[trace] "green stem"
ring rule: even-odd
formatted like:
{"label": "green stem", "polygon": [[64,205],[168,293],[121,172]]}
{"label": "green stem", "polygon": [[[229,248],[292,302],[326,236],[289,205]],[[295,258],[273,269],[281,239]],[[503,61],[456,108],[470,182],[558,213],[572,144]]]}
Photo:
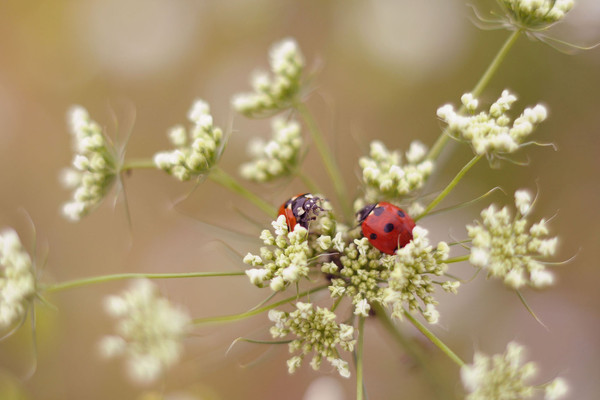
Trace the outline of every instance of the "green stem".
{"label": "green stem", "polygon": [[459,262],[468,261],[470,257],[470,255],[465,255],[463,256],[459,256],[442,261],[442,262],[447,264],[451,263],[455,263]]}
{"label": "green stem", "polygon": [[303,183],[308,189],[311,193],[316,194],[324,194],[324,193],[316,184],[312,179],[301,171],[297,170],[296,175]]}
{"label": "green stem", "polygon": [[43,291],[48,292],[55,292],[67,289],[75,288],[92,284],[102,283],[120,280],[143,278],[150,279],[163,279],[184,278],[207,277],[238,276],[245,275],[245,271],[237,271],[233,272],[202,272],[180,273],[127,273],[107,275],[84,278],[50,285],[42,288]]}
{"label": "green stem", "polygon": [[415,222],[423,217],[445,198],[458,183],[462,178],[470,169],[474,165],[482,158],[482,155],[477,155],[467,163],[447,186],[427,207],[420,215],[414,218]]}
{"label": "green stem", "polygon": [[137,160],[131,160],[124,162],[122,166],[121,167],[121,172],[123,172],[135,169],[153,169],[157,168],[152,159],[139,159]]}
{"label": "green stem", "polygon": [[358,337],[356,357],[356,400],[364,400],[363,372],[363,361],[364,327],[365,317],[360,315],[358,325]]}
{"label": "green stem", "polygon": [[[490,64],[471,92],[476,99],[483,91],[495,73],[522,32],[521,30],[516,30],[511,34]],[[427,156],[427,159],[434,160],[439,156],[449,139],[448,128],[446,128],[441,134],[430,150]],[[465,112],[465,108],[463,104],[458,111],[459,114]]]}
{"label": "green stem", "polygon": [[194,325],[217,322],[228,322],[240,320],[268,311],[279,306],[290,302],[324,289],[328,287],[328,285],[322,285],[287,298],[275,303],[243,313],[230,315],[211,317],[197,318],[192,321]]}
{"label": "green stem", "polygon": [[275,218],[277,215],[277,209],[244,187],[233,177],[220,168],[215,166],[208,175],[208,178],[217,183],[248,200],[260,209],[271,218]]}
{"label": "green stem", "polygon": [[331,152],[324,141],[323,136],[307,108],[304,103],[296,102],[294,106],[302,117],[306,124],[317,149],[322,159],[328,174],[333,184],[338,200],[341,205],[344,216],[347,222],[352,221],[353,215],[346,188],[342,176],[341,172]]}
{"label": "green stem", "polygon": [[425,326],[420,322],[413,317],[410,313],[405,310],[403,313],[409,321],[422,333],[454,362],[461,367],[465,365],[465,362]]}

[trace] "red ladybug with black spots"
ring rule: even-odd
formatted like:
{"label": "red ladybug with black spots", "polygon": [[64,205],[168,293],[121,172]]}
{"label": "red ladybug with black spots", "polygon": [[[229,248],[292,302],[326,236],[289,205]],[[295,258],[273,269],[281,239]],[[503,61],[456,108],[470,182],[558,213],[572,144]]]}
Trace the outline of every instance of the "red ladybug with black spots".
{"label": "red ladybug with black spots", "polygon": [[319,213],[324,210],[320,206],[322,199],[309,193],[303,193],[295,196],[286,201],[279,209],[278,216],[283,215],[285,216],[287,225],[290,232],[294,229],[295,225],[298,224],[307,229],[310,222],[311,221],[315,220]]}
{"label": "red ladybug with black spots", "polygon": [[371,204],[364,207],[357,213],[357,217],[361,226],[363,235],[367,237],[372,246],[384,253],[389,254],[394,254],[397,249],[403,247],[413,239],[412,231],[415,226],[414,221],[400,208],[392,204],[385,202],[380,202],[375,204]]}

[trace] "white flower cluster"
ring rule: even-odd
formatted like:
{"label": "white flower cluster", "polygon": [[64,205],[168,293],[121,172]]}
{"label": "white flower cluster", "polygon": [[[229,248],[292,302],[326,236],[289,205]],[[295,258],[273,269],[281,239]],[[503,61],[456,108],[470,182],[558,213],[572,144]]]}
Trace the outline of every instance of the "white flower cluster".
{"label": "white flower cluster", "polygon": [[517,400],[532,398],[536,391],[541,391],[544,387],[544,400],[556,400],[563,397],[568,391],[568,387],[564,379],[558,378],[541,386],[530,386],[525,382],[535,375],[537,368],[534,362],[523,363],[524,347],[515,342],[510,342],[507,346],[506,353],[495,355],[491,357],[481,353],[475,353],[473,364],[463,366],[460,371],[463,385],[468,392],[466,400],[485,400],[494,399]]}
{"label": "white flower cluster", "polygon": [[383,197],[390,198],[398,198],[422,187],[427,179],[433,171],[434,165],[432,161],[425,159],[427,152],[427,147],[418,141],[412,141],[409,150],[405,153],[406,163],[402,165],[402,158],[399,151],[389,151],[384,144],[378,141],[373,141],[370,146],[370,157],[361,157],[359,161],[364,182],[367,186],[365,195],[367,203],[376,202]]}
{"label": "white flower cluster", "polygon": [[572,8],[574,4],[574,0],[501,0],[500,4],[504,6],[507,11],[512,22],[521,27],[537,30],[544,29],[550,25],[562,20],[565,16]]}
{"label": "white flower cluster", "polygon": [[4,330],[25,317],[30,302],[34,297],[36,290],[36,279],[32,261],[29,255],[25,250],[16,232],[11,229],[5,229],[0,235],[0,330]]}
{"label": "white flower cluster", "polygon": [[[384,292],[384,302],[392,306],[392,316],[401,320],[405,305],[407,305],[410,311],[419,311],[429,323],[437,323],[439,319],[439,313],[435,307],[438,303],[432,295],[435,289],[435,284],[430,276],[442,276],[447,269],[447,265],[443,262],[448,258],[449,248],[445,242],[439,242],[435,249],[429,244],[428,231],[417,225],[412,231],[413,240],[403,247],[397,250],[395,264],[388,280],[388,287]],[[456,293],[460,283],[456,281],[446,281],[441,284],[442,289],[448,292]]]}
{"label": "white flower cluster", "polygon": [[258,138],[250,143],[249,151],[254,158],[253,161],[246,163],[241,166],[241,175],[245,178],[257,182],[268,182],[281,177],[289,175],[296,167],[299,160],[299,155],[302,145],[302,141],[300,125],[295,121],[287,121],[282,118],[275,118],[272,123],[273,135],[273,139],[266,144]]}
{"label": "white flower cluster", "polygon": [[263,71],[254,73],[251,84],[255,92],[239,94],[234,97],[232,101],[233,107],[239,112],[250,117],[259,117],[271,114],[285,108],[289,107],[297,96],[300,89],[301,76],[304,65],[304,60],[295,40],[288,38],[273,45],[270,51],[270,64],[273,76]]}
{"label": "white flower cluster", "polygon": [[[270,281],[270,288],[274,291],[280,291],[286,288],[289,283],[297,282],[303,277],[307,277],[309,270],[309,260],[314,252],[308,242],[308,231],[298,223],[292,232],[288,232],[285,216],[281,215],[272,224],[275,236],[268,230],[263,230],[260,236],[266,246],[260,248],[260,256],[249,253],[244,257],[243,262],[257,268],[245,270],[252,284],[262,288],[266,282]],[[274,246],[273,250],[268,248]]]}
{"label": "white flower cluster", "polygon": [[370,303],[374,302],[383,303],[383,290],[379,285],[390,277],[390,270],[394,263],[394,256],[384,254],[370,245],[367,238],[357,239],[347,245],[336,243],[337,247],[342,249],[342,253],[339,259],[340,268],[335,262],[323,263],[322,271],[335,277],[331,279],[331,284],[329,288],[332,298],[346,296],[351,298],[354,305],[354,314],[367,317],[371,307]]}
{"label": "white flower cluster", "polygon": [[528,285],[540,288],[554,283],[554,275],[538,260],[554,255],[558,241],[558,237],[546,238],[549,233],[547,226],[547,221],[543,219],[527,228],[528,224],[526,217],[531,209],[532,203],[531,194],[525,190],[520,190],[515,193],[515,202],[518,213],[514,219],[506,206],[499,210],[493,205],[485,209],[481,213],[482,221],[474,225],[467,225],[468,236],[472,239],[470,262],[475,266],[485,268],[490,276],[502,278],[507,285],[515,289]]}
{"label": "white flower cluster", "polygon": [[300,355],[294,356],[287,361],[289,373],[293,373],[300,367],[304,357],[309,353],[314,352],[310,365],[315,371],[320,368],[323,358],[327,359],[337,370],[341,376],[348,378],[350,374],[348,363],[340,358],[337,347],[349,352],[353,351],[355,343],[353,327],[342,323],[338,325],[335,320],[336,314],[327,309],[319,307],[314,308],[311,303],[296,302],[296,311],[289,313],[272,309],[268,315],[270,320],[276,324],[269,331],[274,338],[286,337],[289,333],[298,337],[289,344],[290,353],[301,351]]}
{"label": "white flower cluster", "polygon": [[[511,119],[506,113],[511,107],[517,98],[505,89],[498,100],[491,105],[488,112],[483,111],[478,114],[466,116],[458,114],[450,104],[444,105],[437,110],[438,117],[448,124],[448,133],[462,139],[470,142],[475,153],[479,155],[486,154],[490,156],[499,153],[511,153],[517,150],[523,142],[533,131],[537,125],[546,119],[547,111],[545,107],[539,104],[531,108],[526,108],[520,116],[511,123]],[[465,107],[473,112],[479,103],[469,94],[464,94],[461,99]]]}
{"label": "white flower cluster", "polygon": [[183,349],[183,340],[190,326],[190,318],[186,312],[173,306],[168,300],[160,295],[156,286],[148,280],[139,280],[133,282],[130,289],[125,291],[119,296],[110,296],[105,299],[105,307],[108,314],[118,319],[116,330],[117,335],[105,336],[100,343],[100,349],[104,356],[109,357],[124,355],[126,359],[127,372],[134,381],[140,383],[149,383],[155,380],[180,359]]}
{"label": "white flower cluster", "polygon": [[222,153],[224,146],[223,130],[213,125],[213,121],[208,104],[201,100],[196,100],[188,114],[188,120],[194,124],[189,130],[180,125],[171,128],[168,135],[171,142],[176,148],[172,151],[156,153],[154,157],[154,164],[159,168],[174,176],[182,182],[206,173],[217,163]]}
{"label": "white flower cluster", "polygon": [[73,200],[63,205],[62,211],[65,217],[73,221],[78,221],[96,207],[104,197],[110,188],[116,175],[116,159],[112,151],[107,144],[101,128],[97,123],[91,120],[87,111],[82,106],[74,106],[69,113],[69,122],[74,141],[74,149],[76,153],[72,164],[74,168],[68,168],[63,171],[61,178],[63,185],[70,189],[75,189],[73,193]]}

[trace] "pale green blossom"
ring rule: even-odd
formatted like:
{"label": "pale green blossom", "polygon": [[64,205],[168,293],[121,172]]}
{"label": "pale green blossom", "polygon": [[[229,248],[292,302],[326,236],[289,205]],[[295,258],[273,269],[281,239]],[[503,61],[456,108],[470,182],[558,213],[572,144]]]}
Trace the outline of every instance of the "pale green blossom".
{"label": "pale green blossom", "polygon": [[347,378],[350,374],[348,363],[340,358],[338,348],[349,352],[353,351],[355,343],[354,337],[354,327],[342,323],[338,324],[335,320],[336,314],[325,308],[315,307],[310,303],[296,302],[296,310],[289,313],[272,309],[269,313],[269,319],[276,324],[269,330],[274,338],[282,338],[288,335],[292,335],[296,337],[289,345],[290,353],[301,352],[287,361],[288,372],[293,373],[300,367],[304,357],[314,352],[310,365],[315,370],[319,369],[323,359],[328,360],[332,366],[336,368],[340,375]]}
{"label": "pale green blossom", "polygon": [[282,118],[275,118],[272,123],[273,135],[273,139],[266,143],[259,139],[252,141],[249,148],[254,160],[241,166],[241,175],[245,178],[257,182],[268,182],[281,177],[287,176],[294,172],[297,167],[300,160],[300,152],[302,145],[302,141],[300,125],[295,121],[287,121]]}
{"label": "pale green blossom", "polygon": [[546,29],[557,22],[561,21],[572,8],[574,4],[574,0],[498,0],[500,5],[503,7],[509,20],[509,23],[519,28],[536,31],[542,30]]}
{"label": "pale green blossom", "polygon": [[475,115],[473,105],[478,105],[470,94],[463,95],[461,99],[466,108],[471,110],[472,115],[462,115],[456,112],[453,106],[449,104],[442,106],[437,110],[437,114],[448,126],[448,133],[459,139],[468,141],[477,155],[486,155],[491,156],[512,153],[519,149],[538,125],[547,118],[547,111],[545,107],[539,104],[531,108],[526,108],[520,116],[513,121],[506,113],[510,110],[517,98],[505,89],[500,98],[490,106],[489,111],[483,111]]}
{"label": "pale green blossom", "polygon": [[528,191],[520,190],[515,193],[516,217],[512,216],[507,207],[498,210],[493,204],[481,212],[481,220],[475,225],[467,225],[468,236],[472,241],[470,261],[473,265],[487,270],[489,276],[503,279],[505,284],[515,289],[527,285],[539,288],[550,285],[554,282],[554,276],[545,266],[541,260],[555,254],[558,241],[557,237],[547,238],[549,232],[546,219],[530,225],[526,217],[532,208],[532,196]]}
{"label": "pale green blossom", "polygon": [[220,128],[213,125],[213,121],[208,104],[201,100],[196,100],[188,114],[188,118],[192,125],[189,129],[179,125],[172,128],[169,132],[169,139],[176,149],[171,151],[161,152],[154,155],[154,165],[181,181],[188,180],[208,173],[218,162],[224,149],[224,139],[223,132]]}
{"label": "pale green blossom", "polygon": [[61,179],[64,186],[70,189],[74,189],[72,201],[64,204],[62,210],[63,215],[70,220],[77,221],[97,207],[109,190],[116,177],[116,156],[106,141],[101,128],[95,121],[91,120],[87,111],[82,106],[74,106],[69,113],[69,122],[73,139],[75,154],[72,164],[73,168],[67,168],[62,172]]}
{"label": "pale green blossom", "polygon": [[185,311],[172,305],[168,300],[160,295],[156,286],[148,280],[139,280],[133,282],[130,288],[118,296],[110,296],[105,299],[105,308],[107,313],[118,320],[116,328],[116,335],[105,336],[100,343],[100,350],[105,357],[125,356],[126,361],[126,370],[133,381],[143,384],[153,382],[167,370],[179,361],[183,352],[183,341],[190,327],[191,319]]}

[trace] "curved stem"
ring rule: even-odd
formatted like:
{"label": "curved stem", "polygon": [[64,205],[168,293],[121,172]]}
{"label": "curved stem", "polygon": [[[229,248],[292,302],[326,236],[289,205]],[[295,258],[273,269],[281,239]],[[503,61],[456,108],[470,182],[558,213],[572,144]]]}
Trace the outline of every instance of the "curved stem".
{"label": "curved stem", "polygon": [[232,176],[227,173],[219,167],[214,167],[208,175],[208,178],[235,193],[247,199],[271,218],[277,217],[277,209],[273,206],[244,187]]}
{"label": "curved stem", "polygon": [[193,325],[198,325],[207,323],[222,322],[230,322],[244,319],[270,310],[279,306],[293,301],[329,287],[328,284],[313,288],[304,292],[292,296],[275,303],[243,313],[223,316],[197,318],[193,320]]}
{"label": "curved stem", "polygon": [[311,193],[315,194],[319,193],[320,194],[324,194],[324,193],[309,176],[302,172],[303,171],[297,170],[296,175],[303,183],[308,189]]}
{"label": "curved stem", "polygon": [[322,159],[328,174],[332,182],[339,202],[342,208],[343,214],[347,222],[352,221],[352,211],[347,192],[342,176],[341,172],[330,150],[327,146],[323,138],[322,134],[304,103],[298,102],[294,106],[305,122],[308,128],[314,143]]}
{"label": "curved stem", "polygon": [[482,158],[482,155],[477,155],[467,163],[447,186],[427,207],[421,214],[414,219],[415,223],[417,221],[426,215],[438,204],[446,197],[468,171],[474,165]]}
{"label": "curved stem", "polygon": [[364,400],[363,370],[363,363],[364,325],[365,317],[360,315],[358,325],[358,337],[356,357],[356,400]]}
{"label": "curved stem", "polygon": [[464,366],[465,362],[445,344],[426,327],[422,323],[417,320],[408,312],[404,310],[403,314],[410,322],[434,344],[460,367]]}
{"label": "curved stem", "polygon": [[[476,99],[479,96],[485,88],[516,41],[522,32],[521,30],[515,30],[507,39],[488,67],[471,92]],[[439,156],[449,139],[446,127],[430,150],[427,156],[427,159],[434,160]],[[466,110],[463,104],[458,111],[459,115]]]}
{"label": "curved stem", "polygon": [[124,162],[122,166],[121,167],[121,172],[123,172],[135,169],[155,169],[157,168],[152,159],[138,159],[136,160],[131,160]]}
{"label": "curved stem", "polygon": [[143,278],[150,279],[164,279],[185,278],[208,277],[237,276],[245,275],[245,271],[236,271],[234,272],[202,272],[180,273],[127,273],[107,275],[91,277],[68,281],[47,286],[42,288],[42,291],[49,292],[55,292],[67,289],[75,288],[92,284],[102,283],[120,280]]}
{"label": "curved stem", "polygon": [[470,257],[470,255],[462,255],[464,256],[459,256],[447,259],[441,262],[448,264],[452,263],[456,263],[466,261],[468,261]]}

